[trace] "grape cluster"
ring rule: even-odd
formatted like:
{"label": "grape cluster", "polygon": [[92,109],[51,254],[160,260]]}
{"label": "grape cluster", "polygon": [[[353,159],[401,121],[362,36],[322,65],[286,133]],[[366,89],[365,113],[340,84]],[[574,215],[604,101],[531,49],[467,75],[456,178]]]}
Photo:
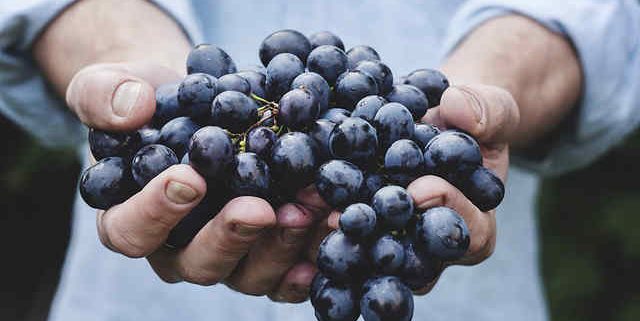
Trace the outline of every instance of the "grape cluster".
{"label": "grape cluster", "polygon": [[236,196],[254,196],[264,198],[276,206],[292,199],[298,190],[313,183],[327,204],[343,211],[339,229],[328,235],[321,244],[317,261],[320,272],[313,281],[311,297],[319,321],[354,320],[361,313],[366,320],[411,320],[413,305],[411,291],[423,287],[434,279],[442,262],[461,258],[469,244],[469,233],[463,219],[453,210],[441,206],[418,213],[405,187],[415,179],[428,173],[442,177],[457,187],[482,211],[496,208],[504,194],[504,185],[494,174],[483,166],[479,145],[470,135],[458,130],[441,131],[433,125],[421,122],[428,109],[437,106],[449,82],[440,71],[420,68],[395,83],[392,71],[372,47],[360,45],[346,51],[342,39],[329,32],[318,32],[308,37],[294,30],[280,30],[266,37],[259,47],[259,57],[264,67],[237,71],[236,64],[224,50],[209,44],[198,45],[191,52],[186,61],[188,74],[182,81],[161,86],[156,91],[156,110],[149,124],[136,131],[124,133],[89,129],[90,150],[97,162],[82,174],[79,190],[86,203],[95,208],[106,209],[129,198],[164,170],[178,163],[189,164],[207,180],[208,191],[202,202],[173,229],[166,243],[173,247],[184,247],[227,201]]}

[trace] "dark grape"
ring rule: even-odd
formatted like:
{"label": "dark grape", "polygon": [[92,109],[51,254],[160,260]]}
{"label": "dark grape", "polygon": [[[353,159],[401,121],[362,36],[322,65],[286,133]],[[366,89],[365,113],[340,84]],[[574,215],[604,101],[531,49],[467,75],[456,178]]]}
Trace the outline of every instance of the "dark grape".
{"label": "dark grape", "polygon": [[226,91],[219,94],[214,100],[210,107],[211,117],[211,124],[219,126],[235,133],[241,133],[246,130],[258,120],[258,109],[259,107],[255,101],[244,94],[236,91]]}
{"label": "dark grape", "polygon": [[359,191],[363,182],[364,178],[362,171],[356,166],[344,160],[330,160],[319,168],[316,179],[316,185],[318,192],[327,203],[333,207],[342,207],[357,201],[359,197]]}
{"label": "dark grape", "polygon": [[178,91],[178,100],[183,114],[192,117],[193,119],[206,121],[209,114],[210,107],[212,102],[218,93],[216,85],[217,79],[210,75],[202,73],[194,73],[186,76],[180,84]]}
{"label": "dark grape", "polygon": [[271,62],[273,58],[279,54],[286,53],[292,54],[298,57],[301,62],[306,62],[308,56],[311,51],[311,45],[306,37],[298,31],[287,29],[283,30],[280,30],[273,33],[266,37],[262,42],[259,49],[259,56],[263,65],[266,66]]}
{"label": "dark grape", "polygon": [[206,178],[215,179],[219,179],[225,177],[232,168],[235,160],[233,144],[225,131],[219,127],[213,126],[206,126],[194,133],[189,144],[189,155],[190,165]]}
{"label": "dark grape", "polygon": [[347,71],[340,75],[336,81],[334,92],[336,103],[350,110],[353,110],[358,102],[363,98],[370,95],[377,95],[379,92],[375,79],[368,74],[360,71]]}
{"label": "dark grape", "polygon": [[469,175],[461,179],[458,186],[468,199],[482,211],[488,211],[494,209],[500,204],[504,197],[505,189],[503,182],[490,170],[484,167],[480,166]]}
{"label": "dark grape", "polygon": [[260,126],[253,129],[247,134],[246,141],[246,151],[255,153],[264,160],[270,159],[272,149],[275,143],[278,138],[275,132],[271,129],[267,127]]}
{"label": "dark grape", "polygon": [[345,235],[356,240],[362,240],[370,236],[375,231],[376,223],[376,213],[369,205],[362,203],[354,203],[345,208],[339,219],[339,224],[340,228]]}
{"label": "dark grape", "polygon": [[324,45],[314,49],[310,54],[307,61],[307,66],[310,72],[314,72],[322,76],[330,85],[334,85],[338,77],[347,70],[348,64],[348,59],[343,50],[337,47],[328,45]]}
{"label": "dark grape", "polygon": [[330,282],[331,281],[322,274],[323,273],[317,272],[311,282],[310,287],[309,297],[312,304],[315,304],[315,299],[320,291],[324,286]]}
{"label": "dark grape", "polygon": [[392,183],[402,186],[407,186],[424,172],[424,160],[423,153],[419,146],[413,141],[405,139],[401,139],[393,143],[387,150],[384,159],[384,167],[389,178]]}
{"label": "dark grape", "polygon": [[429,69],[419,69],[410,73],[403,82],[405,84],[413,85],[421,90],[427,97],[429,101],[430,107],[434,107],[440,105],[440,101],[443,93],[450,85],[448,80],[444,74],[437,70]]}
{"label": "dark grape", "polygon": [[317,266],[322,273],[331,280],[345,284],[355,283],[364,277],[368,266],[366,250],[364,246],[351,240],[345,236],[343,232],[337,230],[326,236],[320,245],[317,260]]}
{"label": "dark grape", "polygon": [[363,292],[360,304],[361,311],[364,321],[410,321],[413,316],[414,303],[411,291],[397,277],[387,276],[377,278],[368,280],[363,287]]}
{"label": "dark grape", "polygon": [[329,138],[329,148],[333,157],[337,159],[343,159],[358,165],[366,165],[372,162],[375,158],[378,143],[377,134],[375,128],[369,124],[366,120],[358,117],[349,117],[344,120],[338,125],[334,129]]}
{"label": "dark grape", "polygon": [[138,134],[140,135],[141,142],[141,146],[145,146],[149,145],[154,144],[159,140],[160,134],[160,133],[158,129],[147,127],[145,127],[138,130]]}
{"label": "dark grape", "polygon": [[328,31],[321,31],[310,35],[308,38],[311,44],[312,49],[316,48],[323,45],[331,45],[339,48],[344,51],[345,49],[344,45],[341,39],[336,35]]}
{"label": "dark grape", "polygon": [[440,132],[438,128],[432,125],[423,123],[417,123],[415,126],[413,140],[420,146],[421,150],[425,148],[429,141],[439,134]]}
{"label": "dark grape", "polygon": [[269,195],[270,189],[270,183],[271,179],[269,167],[267,165],[257,154],[249,152],[239,153],[236,157],[235,168],[232,173],[230,179],[230,188],[234,195],[243,196],[253,196],[265,198]]}
{"label": "dark grape", "polygon": [[155,92],[156,108],[152,120],[153,127],[159,128],[172,119],[181,116],[186,116],[185,111],[180,106],[178,99],[178,89],[180,85],[180,82],[170,83],[158,87]]}
{"label": "dark grape", "polygon": [[312,302],[315,312],[316,318],[320,321],[356,321],[360,313],[359,298],[356,291],[349,287],[327,279],[327,282],[323,282],[321,287],[316,291],[312,293],[314,299]]}
{"label": "dark grape", "polygon": [[385,95],[391,91],[393,86],[393,75],[391,69],[385,64],[379,61],[375,60],[365,60],[358,63],[354,70],[363,72],[368,74],[374,78],[378,87],[380,95]]}
{"label": "dark grape", "polygon": [[418,216],[415,234],[415,241],[418,248],[426,255],[449,261],[461,258],[467,252],[470,242],[470,237],[468,228],[463,219],[458,213],[451,209],[446,207],[435,207],[426,211]]}
{"label": "dark grape", "polygon": [[283,95],[279,102],[278,122],[292,130],[303,130],[310,126],[317,118],[319,107],[318,101],[310,89],[294,89]]}
{"label": "dark grape", "polygon": [[336,124],[337,124],[341,123],[344,119],[349,118],[351,113],[350,111],[343,108],[331,108],[327,110],[327,111],[320,115],[319,119],[324,119],[332,122]]}
{"label": "dark grape", "polygon": [[237,74],[228,74],[218,78],[216,84],[217,92],[220,93],[227,91],[235,91],[240,92],[246,95],[250,95],[252,87],[250,83],[243,77]]}
{"label": "dark grape", "polygon": [[388,103],[381,107],[376,114],[373,123],[377,131],[379,143],[382,150],[386,150],[392,143],[400,139],[411,139],[413,136],[415,128],[412,116],[408,109],[399,103]]}
{"label": "dark grape", "polygon": [[414,121],[420,120],[425,115],[429,105],[426,95],[415,86],[407,85],[401,84],[403,85],[394,85],[392,89],[385,97],[390,102],[396,102],[405,106],[412,113]]}
{"label": "dark grape", "polygon": [[309,132],[310,137],[315,141],[318,147],[319,155],[322,160],[328,160],[331,156],[331,152],[329,148],[329,138],[336,125],[336,124],[328,120],[324,119],[320,119],[315,121],[315,123]]}
{"label": "dark grape", "polygon": [[110,132],[92,128],[90,128],[88,138],[90,149],[93,156],[97,161],[107,157],[122,157],[127,158],[133,155],[142,145],[142,139],[139,132],[136,131],[127,133],[125,132]]}
{"label": "dark grape", "polygon": [[405,259],[400,275],[403,282],[412,290],[419,290],[425,287],[436,278],[439,270],[440,262],[436,259],[425,255],[417,249],[412,239],[407,237],[402,242],[404,247]]}
{"label": "dark grape", "polygon": [[363,45],[359,45],[352,48],[347,51],[348,63],[348,69],[354,69],[359,62],[367,60],[380,60],[379,54],[372,48],[368,46]]}
{"label": "dark grape", "polygon": [[236,74],[244,79],[249,82],[250,86],[251,92],[261,98],[266,98],[266,74],[255,71],[248,70],[246,71],[241,71]]}
{"label": "dark grape", "polygon": [[188,117],[178,117],[168,122],[161,128],[158,143],[162,144],[172,149],[178,158],[180,158],[186,153],[190,138],[200,127]]}
{"label": "dark grape", "polygon": [[292,82],[296,77],[304,72],[304,65],[298,57],[289,53],[281,53],[272,59],[267,66],[265,86],[267,93],[267,97],[273,100],[279,100],[282,95],[289,91]]}
{"label": "dark grape", "polygon": [[317,148],[314,141],[306,134],[298,132],[291,132],[281,136],[273,147],[271,158],[270,166],[272,173],[272,177],[278,181],[281,189],[285,192],[293,192],[302,187],[309,185],[313,180],[315,176],[319,158]]}
{"label": "dark grape", "polygon": [[360,200],[367,203],[371,202],[373,195],[380,189],[386,185],[385,179],[382,175],[374,173],[366,173],[365,176],[364,181],[360,189]]}
{"label": "dark grape", "polygon": [[223,50],[213,45],[207,44],[199,44],[189,54],[187,58],[187,71],[189,74],[200,73],[208,74],[217,78],[226,74],[235,73],[236,71],[236,65],[228,54]]}
{"label": "dark grape", "polygon": [[153,144],[141,148],[135,155],[132,160],[131,169],[133,178],[139,186],[143,187],[150,181],[170,166],[178,164],[179,161],[174,152],[169,148],[163,145]]}
{"label": "dark grape", "polygon": [[446,131],[439,134],[430,141],[425,148],[424,154],[425,162],[425,170],[427,174],[432,174],[441,176],[456,185],[461,178],[469,174],[479,166],[482,165],[482,157],[479,146],[475,140],[470,136],[464,133],[457,131]]}
{"label": "dark grape", "polygon": [[376,114],[381,107],[387,103],[387,100],[380,96],[375,95],[371,95],[363,98],[357,103],[351,115],[353,117],[359,117],[364,119],[370,123],[373,123]]}
{"label": "dark grape", "polygon": [[309,90],[313,92],[315,97],[318,99],[319,109],[319,114],[324,112],[328,109],[329,101],[329,96],[331,91],[329,86],[325,79],[318,74],[313,72],[306,72],[297,76],[292,82],[291,89],[300,88],[304,88]]}
{"label": "dark grape", "polygon": [[386,186],[377,191],[372,198],[372,207],[376,212],[380,226],[386,229],[394,230],[395,229],[403,229],[413,214],[414,207],[413,200],[404,188],[397,186]]}
{"label": "dark grape", "polygon": [[119,157],[107,157],[102,159],[84,171],[80,179],[79,186],[81,196],[86,203],[93,208],[105,210],[113,206],[121,203],[130,197],[135,192],[135,184],[132,179],[130,172],[130,168],[126,161]]}
{"label": "dark grape", "polygon": [[405,258],[404,246],[397,238],[390,234],[383,234],[372,244],[370,251],[371,262],[376,272],[377,273],[383,275],[398,275],[403,269]]}

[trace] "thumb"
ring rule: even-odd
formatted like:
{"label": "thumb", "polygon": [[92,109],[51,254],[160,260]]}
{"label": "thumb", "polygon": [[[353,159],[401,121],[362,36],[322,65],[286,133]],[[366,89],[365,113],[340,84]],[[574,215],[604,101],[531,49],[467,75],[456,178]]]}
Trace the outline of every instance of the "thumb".
{"label": "thumb", "polygon": [[95,64],[84,68],[75,75],[67,88],[66,99],[68,105],[76,114],[82,122],[91,127],[105,130],[124,131],[133,130],[141,127],[150,120],[155,110],[155,96],[154,87],[179,78],[179,74],[172,70],[159,66],[148,64],[115,63],[113,64]]}
{"label": "thumb", "polygon": [[440,106],[429,112],[425,118],[429,122],[448,128],[457,128],[467,132],[484,144],[495,144],[508,143],[518,127],[520,119],[518,107],[512,95],[507,91],[496,86],[478,85],[465,85],[463,86],[453,86],[448,88],[443,95]]}

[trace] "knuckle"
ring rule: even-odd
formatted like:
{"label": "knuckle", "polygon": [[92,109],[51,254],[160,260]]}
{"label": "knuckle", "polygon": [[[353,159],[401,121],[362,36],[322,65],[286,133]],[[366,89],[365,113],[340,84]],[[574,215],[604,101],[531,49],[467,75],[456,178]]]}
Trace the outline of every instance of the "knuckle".
{"label": "knuckle", "polygon": [[183,273],[183,279],[188,282],[191,283],[202,286],[209,286],[217,284],[222,280],[221,275],[213,271],[208,271],[201,269],[186,269]]}
{"label": "knuckle", "polygon": [[113,233],[109,235],[110,245],[118,252],[128,257],[133,258],[139,258],[144,257],[152,251],[141,241],[141,239],[128,232],[123,232],[121,233]]}

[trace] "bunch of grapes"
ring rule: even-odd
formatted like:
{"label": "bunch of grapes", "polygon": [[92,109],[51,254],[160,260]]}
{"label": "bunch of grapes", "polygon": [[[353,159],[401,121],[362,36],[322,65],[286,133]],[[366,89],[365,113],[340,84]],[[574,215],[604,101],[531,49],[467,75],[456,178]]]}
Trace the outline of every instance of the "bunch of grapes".
{"label": "bunch of grapes", "polygon": [[440,176],[459,188],[483,212],[495,208],[502,200],[505,188],[499,178],[483,166],[479,145],[470,135],[458,130],[441,131],[434,126],[420,121],[429,108],[436,107],[450,82],[437,70],[417,69],[395,84],[392,72],[372,47],[361,45],[346,51],[340,38],[330,32],[319,32],[307,37],[295,30],[280,30],[266,37],[259,47],[259,58],[264,66],[238,72],[233,59],[220,48],[208,44],[196,45],[187,58],[187,75],[181,82],[164,85],[156,89],[156,110],[150,123],[142,129],[125,133],[89,129],[90,150],[97,162],[82,174],[79,190],[86,203],[95,208],[106,209],[128,199],[164,170],[178,163],[189,164],[206,179],[208,189],[203,201],[172,230],[166,243],[170,247],[184,247],[227,201],[236,196],[254,196],[264,198],[275,206],[293,199],[298,190],[312,184],[329,205],[342,211],[339,230],[328,235],[321,244],[317,261],[320,272],[313,281],[311,299],[319,321],[354,320],[362,313],[365,320],[410,320],[413,313],[412,290],[420,289],[433,280],[443,262],[460,258],[469,246],[469,233],[463,219],[452,208],[436,207],[419,214],[405,188],[416,178],[428,174]]}

